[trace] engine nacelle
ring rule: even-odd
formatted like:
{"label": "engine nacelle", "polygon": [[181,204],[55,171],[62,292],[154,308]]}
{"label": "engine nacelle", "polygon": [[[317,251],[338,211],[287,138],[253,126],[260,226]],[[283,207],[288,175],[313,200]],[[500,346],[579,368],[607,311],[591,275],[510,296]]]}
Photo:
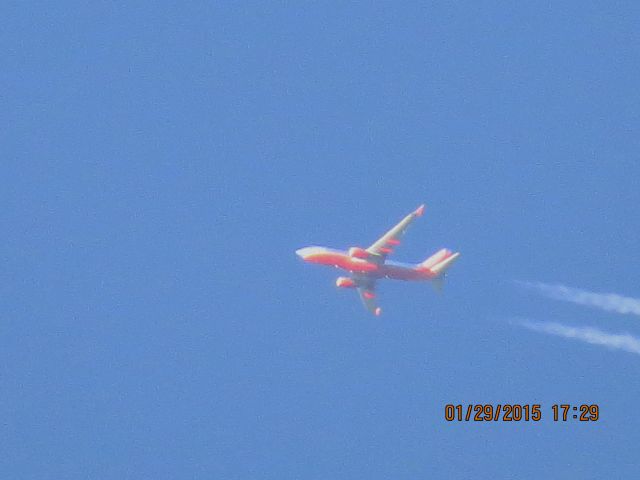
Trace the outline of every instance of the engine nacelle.
{"label": "engine nacelle", "polygon": [[338,277],[336,281],[336,286],[342,288],[354,288],[357,286],[356,285],[353,279],[346,277]]}
{"label": "engine nacelle", "polygon": [[350,257],[357,258],[365,260],[368,259],[370,254],[366,250],[359,247],[353,247],[349,249],[348,253]]}

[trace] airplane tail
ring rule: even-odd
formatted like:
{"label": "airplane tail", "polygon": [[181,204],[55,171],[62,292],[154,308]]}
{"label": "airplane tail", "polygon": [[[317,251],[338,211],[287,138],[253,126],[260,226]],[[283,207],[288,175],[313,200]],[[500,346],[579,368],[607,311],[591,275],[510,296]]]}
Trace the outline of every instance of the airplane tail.
{"label": "airplane tail", "polygon": [[455,253],[445,248],[443,248],[428,258],[419,265],[419,268],[423,270],[427,270],[432,273],[434,279],[440,279],[444,276],[446,272],[457,259],[461,253],[457,252]]}

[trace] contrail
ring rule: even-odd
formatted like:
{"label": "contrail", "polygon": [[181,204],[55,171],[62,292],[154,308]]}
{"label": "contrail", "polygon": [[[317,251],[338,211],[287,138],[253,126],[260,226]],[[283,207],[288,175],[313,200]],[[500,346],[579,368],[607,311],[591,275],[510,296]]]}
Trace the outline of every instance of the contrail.
{"label": "contrail", "polygon": [[640,299],[622,296],[614,293],[597,293],[557,284],[549,284],[538,282],[519,282],[518,283],[524,287],[532,289],[545,296],[553,299],[570,302],[581,305],[598,308],[607,311],[623,314],[640,315]]}
{"label": "contrail", "polygon": [[519,320],[518,324],[530,330],[566,338],[574,339],[591,344],[604,346],[613,349],[617,349],[633,353],[640,355],[640,339],[627,333],[623,334],[613,334],[591,327],[574,327],[558,323],[548,322],[533,322],[525,320]]}

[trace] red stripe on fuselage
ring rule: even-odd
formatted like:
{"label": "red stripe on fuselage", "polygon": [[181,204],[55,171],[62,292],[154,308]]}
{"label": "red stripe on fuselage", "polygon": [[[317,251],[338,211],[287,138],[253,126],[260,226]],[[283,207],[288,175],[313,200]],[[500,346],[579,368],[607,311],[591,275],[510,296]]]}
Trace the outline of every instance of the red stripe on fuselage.
{"label": "red stripe on fuselage", "polygon": [[345,254],[333,252],[323,252],[321,253],[315,253],[304,257],[304,260],[311,263],[316,263],[329,266],[333,266],[353,272],[362,273],[367,273],[375,271],[379,269],[379,266],[373,263],[363,260],[351,257]]}
{"label": "red stripe on fuselage", "polygon": [[344,253],[336,252],[319,252],[305,256],[304,260],[310,263],[315,263],[328,266],[333,266],[354,273],[360,273],[372,278],[387,278],[401,280],[428,280],[434,275],[429,271],[425,269],[421,269],[411,266],[405,266],[394,264],[386,264],[378,265],[374,263],[359,259],[353,258]]}

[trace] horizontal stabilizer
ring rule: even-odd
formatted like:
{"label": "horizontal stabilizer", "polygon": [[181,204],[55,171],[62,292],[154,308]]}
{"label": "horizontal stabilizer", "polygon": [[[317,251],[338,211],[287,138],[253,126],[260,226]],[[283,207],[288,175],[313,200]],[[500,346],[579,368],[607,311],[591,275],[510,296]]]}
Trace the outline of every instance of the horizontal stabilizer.
{"label": "horizontal stabilizer", "polygon": [[439,294],[442,293],[443,288],[444,284],[444,277],[442,276],[438,276],[440,277],[436,277],[430,282],[435,291]]}

